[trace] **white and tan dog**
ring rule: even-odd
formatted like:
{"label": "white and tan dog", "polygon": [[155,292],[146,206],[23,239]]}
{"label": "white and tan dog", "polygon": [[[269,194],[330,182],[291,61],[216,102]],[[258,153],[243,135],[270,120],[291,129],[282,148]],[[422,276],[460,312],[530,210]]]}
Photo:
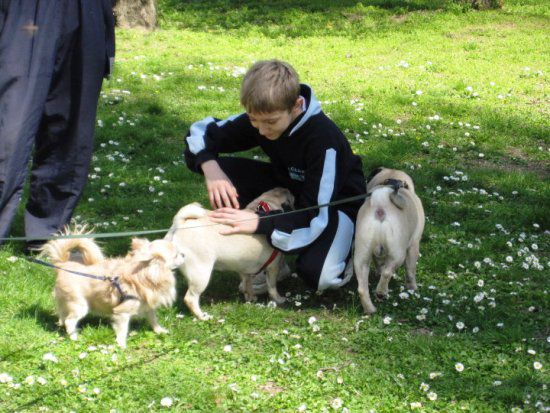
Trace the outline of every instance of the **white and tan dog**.
{"label": "white and tan dog", "polygon": [[[185,255],[185,261],[179,268],[189,284],[184,298],[184,302],[196,317],[203,320],[208,319],[208,315],[201,310],[199,303],[200,296],[207,287],[214,269],[222,271],[232,271],[240,274],[244,287],[245,300],[250,301],[257,299],[252,287],[252,277],[265,268],[268,293],[272,300],[280,304],[286,300],[279,295],[276,287],[277,277],[280,271],[289,271],[285,263],[283,255],[270,246],[264,235],[248,234],[240,234],[224,235],[220,234],[220,228],[227,226],[220,224],[215,224],[208,218],[209,210],[196,203],[192,203],[181,208],[174,218],[172,226],[164,239],[172,241]],[[294,196],[285,188],[275,188],[263,194],[248,205],[246,209],[255,211],[260,203],[267,204],[270,210],[280,210],[286,204],[293,208]]]}
{"label": "white and tan dog", "polygon": [[379,168],[367,185],[367,191],[371,195],[365,201],[358,214],[355,239],[354,267],[358,282],[358,288],[364,312],[368,314],[377,311],[371,300],[369,290],[369,267],[374,256],[380,277],[376,290],[378,299],[387,296],[389,282],[398,267],[405,262],[406,272],[406,288],[412,290],[416,290],[416,267],[419,254],[419,245],[425,222],[425,217],[422,203],[415,193],[412,178],[402,171],[384,168]]}
{"label": "white and tan dog", "polygon": [[[128,328],[131,317],[140,314],[146,315],[155,333],[168,333],[158,322],[155,311],[158,307],[172,305],[176,297],[176,281],[172,270],[184,263],[184,257],[173,244],[165,240],[156,240],[151,242],[145,239],[132,239],[132,250],[123,258],[105,258],[101,250],[93,240],[88,238],[50,240],[42,249],[42,255],[48,256],[57,269],[57,275],[54,292],[60,325],[65,326],[67,333],[73,340],[77,339],[76,327],[79,321],[90,311],[98,314],[112,317],[112,325],[116,335],[116,341],[122,348],[126,347]],[[71,259],[71,254],[75,250],[80,253],[82,259],[77,261]],[[113,281],[104,279],[109,276]]]}

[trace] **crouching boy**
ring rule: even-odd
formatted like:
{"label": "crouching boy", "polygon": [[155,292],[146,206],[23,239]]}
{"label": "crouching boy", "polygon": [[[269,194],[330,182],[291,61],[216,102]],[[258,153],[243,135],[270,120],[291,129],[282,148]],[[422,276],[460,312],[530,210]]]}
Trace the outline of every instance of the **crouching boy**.
{"label": "crouching boy", "polygon": [[[186,139],[185,159],[189,169],[204,174],[211,204],[217,210],[211,214],[211,220],[232,226],[225,233],[249,233],[264,234],[273,247],[285,253],[297,253],[296,272],[310,287],[320,290],[340,287],[349,281],[353,271],[344,271],[350,259],[356,216],[363,200],[289,214],[269,214],[260,220],[258,215],[240,209],[262,193],[274,187],[286,187],[294,194],[296,210],[324,204],[365,193],[365,182],[360,158],[353,154],[348,142],[340,130],[323,112],[310,87],[299,83],[298,75],[288,63],[274,60],[256,62],[247,72],[242,83],[240,100],[246,112],[221,121],[210,117],[193,124]],[[225,157],[219,155],[247,150],[259,146],[271,161],[265,162],[239,157]],[[255,288],[258,294],[261,288]]]}

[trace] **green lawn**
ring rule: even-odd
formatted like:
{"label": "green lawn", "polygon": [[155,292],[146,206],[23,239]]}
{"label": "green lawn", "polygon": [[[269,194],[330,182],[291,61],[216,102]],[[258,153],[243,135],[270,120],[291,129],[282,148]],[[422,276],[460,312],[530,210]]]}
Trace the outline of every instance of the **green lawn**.
{"label": "green lawn", "polygon": [[[168,228],[178,208],[192,201],[208,202],[202,178],[188,171],[182,161],[183,136],[192,122],[209,115],[221,118],[240,112],[238,88],[244,72],[256,59],[277,58],[289,61],[314,89],[326,113],[344,130],[355,152],[362,156],[365,173],[380,165],[404,169],[413,177],[428,216],[418,268],[419,291],[412,295],[405,292],[403,270],[391,284],[390,299],[377,303],[378,313],[364,318],[354,280],[343,289],[318,296],[297,279],[281,281],[279,290],[289,296],[288,305],[274,309],[263,297],[258,304],[244,304],[235,274],[216,273],[201,301],[213,320],[196,322],[181,301],[186,287],[180,275],[177,306],[159,311],[160,321],[171,333],[157,338],[144,320],[134,322],[126,351],[116,350],[109,320],[91,316],[82,323],[79,341],[72,343],[56,325],[52,295],[53,271],[25,261],[21,243],[10,242],[0,250],[0,411],[126,412],[151,411],[372,412],[541,412],[549,410],[548,376],[550,337],[548,282],[550,263],[550,135],[549,48],[550,7],[547,2],[506,0],[503,10],[476,12],[446,0],[239,1],[159,0],[161,28],[152,33],[118,30],[116,75],[104,86],[99,108],[96,147],[89,183],[74,218],[93,225],[97,233]],[[128,237],[101,240],[107,254],[124,254],[129,245]],[[13,227],[13,236],[24,235],[21,212]]]}

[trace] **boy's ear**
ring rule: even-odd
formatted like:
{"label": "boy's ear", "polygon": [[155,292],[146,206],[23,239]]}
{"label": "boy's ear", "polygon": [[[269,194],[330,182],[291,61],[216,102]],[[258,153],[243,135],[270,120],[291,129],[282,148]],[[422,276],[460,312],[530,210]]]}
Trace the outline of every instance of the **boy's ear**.
{"label": "boy's ear", "polygon": [[295,104],[293,108],[294,109],[302,109],[304,102],[304,98],[301,96],[299,96],[296,100]]}

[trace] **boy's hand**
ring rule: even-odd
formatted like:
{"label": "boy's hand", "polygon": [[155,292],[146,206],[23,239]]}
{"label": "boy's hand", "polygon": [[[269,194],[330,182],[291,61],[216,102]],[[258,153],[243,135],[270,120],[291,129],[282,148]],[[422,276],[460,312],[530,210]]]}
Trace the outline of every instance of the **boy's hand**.
{"label": "boy's hand", "polygon": [[231,181],[219,166],[215,160],[210,160],[201,165],[205,178],[211,206],[215,209],[226,207],[239,209],[238,195],[236,189]]}
{"label": "boy's hand", "polygon": [[230,208],[221,208],[208,214],[211,221],[226,224],[232,228],[223,228],[219,230],[219,234],[226,235],[240,233],[254,233],[258,227],[259,217],[256,213],[246,210],[242,210]]}

